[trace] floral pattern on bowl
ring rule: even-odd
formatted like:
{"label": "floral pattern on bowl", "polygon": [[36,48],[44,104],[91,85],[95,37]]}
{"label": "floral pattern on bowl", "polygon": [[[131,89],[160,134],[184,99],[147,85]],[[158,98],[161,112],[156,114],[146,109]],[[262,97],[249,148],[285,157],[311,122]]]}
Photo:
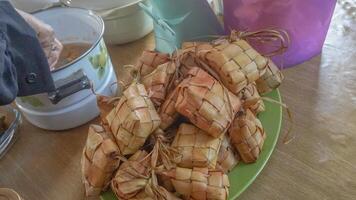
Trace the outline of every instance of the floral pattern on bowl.
{"label": "floral pattern on bowl", "polygon": [[106,68],[108,61],[108,53],[105,44],[101,43],[100,44],[100,53],[96,55],[92,56],[89,57],[89,60],[93,68],[97,70],[98,75],[99,79],[102,79],[104,76]]}

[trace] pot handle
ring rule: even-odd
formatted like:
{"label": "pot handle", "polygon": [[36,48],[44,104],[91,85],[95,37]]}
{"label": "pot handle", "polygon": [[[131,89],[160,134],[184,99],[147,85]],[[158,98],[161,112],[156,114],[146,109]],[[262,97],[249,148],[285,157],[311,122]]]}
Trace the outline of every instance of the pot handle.
{"label": "pot handle", "polygon": [[67,78],[65,78],[55,81],[55,88],[57,88],[53,91],[48,93],[48,97],[52,104],[56,104],[60,102],[63,99],[73,94],[85,89],[90,89],[91,87],[90,81],[88,77],[83,73],[82,69],[80,69]]}

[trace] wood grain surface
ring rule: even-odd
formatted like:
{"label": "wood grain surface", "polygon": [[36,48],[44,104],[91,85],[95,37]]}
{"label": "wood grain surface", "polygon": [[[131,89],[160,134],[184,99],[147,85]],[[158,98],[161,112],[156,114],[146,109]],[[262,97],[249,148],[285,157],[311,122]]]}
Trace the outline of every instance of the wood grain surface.
{"label": "wood grain surface", "polygon": [[[257,179],[238,199],[245,200],[263,199],[272,200],[278,199],[289,200],[347,200],[356,199],[356,50],[356,24],[355,15],[351,13],[345,5],[339,3],[322,54],[304,63],[284,71],[286,79],[280,89],[285,103],[289,106],[293,114],[294,122],[293,132],[297,138],[287,145],[283,144],[281,138],[268,164]],[[89,123],[71,130],[59,132],[54,132],[38,129],[24,120],[19,138],[12,148],[0,161],[0,187],[7,187],[15,189],[27,200],[77,200],[84,199],[81,181],[80,164],[81,153],[86,137]],[[118,75],[120,77],[120,66],[127,64],[134,64],[144,49],[154,49],[154,43],[152,34],[136,42],[119,46],[110,46],[109,51]],[[285,116],[282,137],[290,123]],[[94,119],[91,123],[98,123]]]}

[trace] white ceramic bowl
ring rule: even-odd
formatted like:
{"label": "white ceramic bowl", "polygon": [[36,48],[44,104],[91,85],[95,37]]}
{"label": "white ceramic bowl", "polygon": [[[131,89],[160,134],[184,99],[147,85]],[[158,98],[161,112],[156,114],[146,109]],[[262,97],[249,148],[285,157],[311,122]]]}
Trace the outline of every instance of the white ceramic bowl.
{"label": "white ceramic bowl", "polygon": [[133,3],[135,4],[130,4],[120,8],[115,9],[110,15],[101,14],[105,22],[106,30],[104,34],[104,37],[107,42],[111,44],[121,44],[131,42],[139,39],[145,36],[150,33],[153,29],[153,22],[151,18],[139,7],[137,3]]}
{"label": "white ceramic bowl", "polygon": [[119,0],[104,0],[100,1],[94,0],[61,0],[61,2],[67,6],[72,7],[79,7],[92,10],[102,17],[105,23],[106,31],[105,29],[104,37],[106,42],[112,44],[121,44],[130,42],[134,41],[143,37],[149,33],[153,30],[153,22],[151,18],[142,10],[138,3],[143,2],[149,6],[148,0]]}

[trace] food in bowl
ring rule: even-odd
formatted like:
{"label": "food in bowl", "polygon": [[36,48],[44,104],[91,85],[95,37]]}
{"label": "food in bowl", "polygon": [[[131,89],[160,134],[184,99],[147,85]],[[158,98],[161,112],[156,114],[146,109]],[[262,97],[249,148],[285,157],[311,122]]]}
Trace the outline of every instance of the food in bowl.
{"label": "food in bowl", "polygon": [[57,69],[71,62],[79,57],[89,50],[92,45],[89,43],[80,42],[76,42],[74,43],[63,43],[63,49],[58,60],[58,61],[53,70]]}

